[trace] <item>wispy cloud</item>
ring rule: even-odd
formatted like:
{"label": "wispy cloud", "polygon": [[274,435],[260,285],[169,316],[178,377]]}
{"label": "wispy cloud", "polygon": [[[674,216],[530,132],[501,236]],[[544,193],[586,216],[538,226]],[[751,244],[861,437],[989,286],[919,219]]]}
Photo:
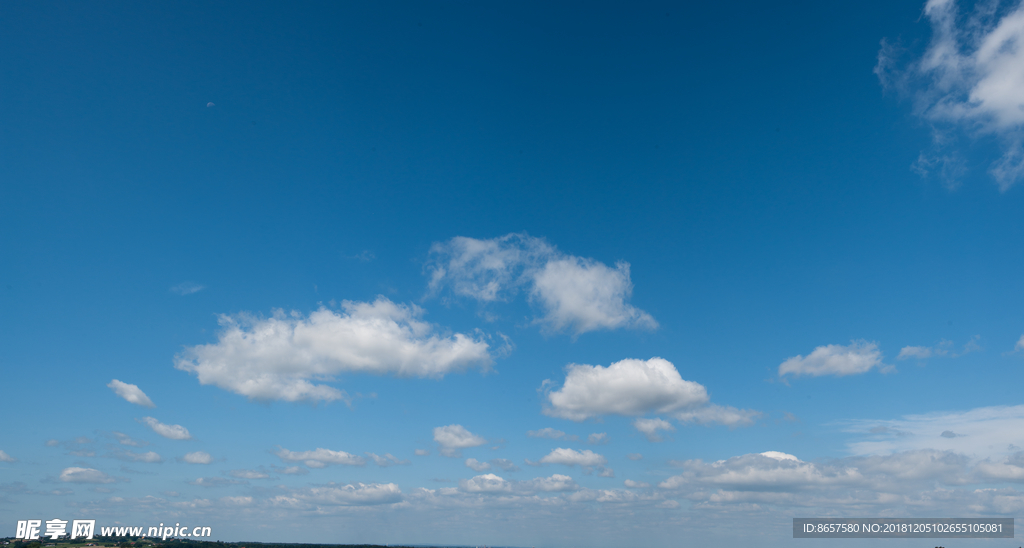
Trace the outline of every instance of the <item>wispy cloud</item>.
{"label": "wispy cloud", "polygon": [[158,434],[166,438],[176,440],[184,440],[191,439],[191,435],[185,426],[178,425],[171,425],[165,424],[152,417],[145,417],[138,420]]}
{"label": "wispy cloud", "polygon": [[155,405],[150,399],[137,385],[122,382],[114,378],[107,386],[113,390],[116,394],[130,403],[154,409]]}
{"label": "wispy cloud", "polygon": [[170,288],[171,291],[179,295],[185,296],[196,293],[205,289],[205,286],[192,282],[187,281],[178,284]]}
{"label": "wispy cloud", "polygon": [[797,376],[845,376],[865,373],[876,367],[882,365],[882,354],[876,343],[861,340],[853,341],[849,346],[837,345],[828,345],[816,347],[807,357],[800,355],[786,359],[779,367],[778,376],[790,375]]}
{"label": "wispy cloud", "polygon": [[925,51],[906,60],[907,52],[889,40],[883,40],[875,71],[884,87],[895,89],[912,100],[915,115],[932,126],[934,147],[923,153],[913,167],[923,175],[937,174],[948,187],[955,187],[967,170],[960,144],[961,140],[975,141],[983,137],[996,138],[1002,149],[1002,155],[990,165],[989,171],[1001,191],[1006,191],[1024,178],[1024,96],[1019,91],[1024,88],[1024,29],[1024,4],[1004,6],[1002,2],[977,2],[969,14],[962,16],[955,0],[929,0],[924,6],[924,15],[931,26],[932,38]]}

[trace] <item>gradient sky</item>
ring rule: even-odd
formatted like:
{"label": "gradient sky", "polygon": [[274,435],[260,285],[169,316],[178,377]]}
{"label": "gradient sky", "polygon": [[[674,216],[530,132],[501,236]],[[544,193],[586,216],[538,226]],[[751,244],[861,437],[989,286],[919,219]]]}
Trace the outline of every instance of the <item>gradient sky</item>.
{"label": "gradient sky", "polygon": [[0,536],[24,519],[96,519],[100,525],[208,524],[221,540],[624,547],[747,542],[790,547],[792,517],[1014,517],[1024,509],[1024,73],[1024,9],[1018,4],[913,1],[856,3],[268,3],[5,2],[0,10],[0,319]]}

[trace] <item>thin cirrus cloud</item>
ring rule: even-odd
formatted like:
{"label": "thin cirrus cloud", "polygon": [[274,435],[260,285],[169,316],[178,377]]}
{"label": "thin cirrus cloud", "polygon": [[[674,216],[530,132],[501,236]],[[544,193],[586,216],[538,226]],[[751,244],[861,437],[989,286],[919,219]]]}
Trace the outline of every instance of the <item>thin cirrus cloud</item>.
{"label": "thin cirrus cloud", "polygon": [[823,376],[827,375],[840,376],[863,374],[878,366],[882,365],[882,354],[876,343],[860,340],[851,342],[849,346],[837,345],[830,345],[818,346],[807,356],[798,355],[787,359],[779,367],[778,376],[790,375],[797,376]]}
{"label": "thin cirrus cloud", "polygon": [[527,436],[535,438],[554,439],[558,439],[562,438],[566,435],[565,432],[549,427],[541,429],[527,432]]}
{"label": "thin cirrus cloud", "polygon": [[189,347],[175,358],[175,367],[196,375],[201,385],[210,384],[253,399],[318,402],[349,399],[345,392],[324,384],[313,384],[312,379],[328,379],[343,373],[393,374],[397,376],[440,378],[446,374],[477,366],[486,370],[492,362],[488,343],[479,338],[460,333],[443,336],[434,333],[434,326],[420,319],[424,312],[419,306],[396,304],[383,296],[371,303],[344,301],[341,312],[322,308],[305,317],[295,312],[287,314],[279,310],[270,318],[259,318],[246,314],[220,316],[219,322],[223,328],[216,343]]}
{"label": "thin cirrus cloud", "polygon": [[470,448],[480,446],[486,443],[486,439],[471,432],[461,425],[455,424],[433,428],[433,439],[438,444],[441,455],[452,457],[460,457],[462,449]]}
{"label": "thin cirrus cloud", "polygon": [[932,37],[925,51],[905,61],[908,51],[887,40],[883,40],[875,71],[884,88],[895,90],[912,101],[914,115],[932,125],[934,140],[932,150],[921,153],[913,168],[923,175],[937,174],[948,187],[955,187],[967,170],[962,141],[977,141],[983,138],[994,138],[1001,146],[1001,156],[991,163],[989,170],[999,189],[1004,192],[1024,178],[1024,96],[1019,91],[1024,88],[1024,47],[1024,4],[1017,3],[1012,9],[995,11],[996,2],[981,2],[974,4],[973,12],[963,16],[955,0],[930,0],[925,4],[924,15],[931,27]]}
{"label": "thin cirrus cloud", "polygon": [[156,433],[166,438],[176,440],[186,440],[191,439],[191,435],[185,426],[178,425],[171,425],[165,424],[152,417],[145,417],[138,420],[146,425]]}
{"label": "thin cirrus cloud", "polygon": [[964,346],[961,352],[955,350],[953,341],[943,340],[933,346],[906,346],[901,349],[896,359],[901,360],[913,359],[922,360],[934,357],[941,358],[957,358],[972,352],[982,351],[982,347],[977,343],[981,336],[973,336]]}
{"label": "thin cirrus cloud", "polygon": [[672,363],[662,358],[655,357],[648,360],[628,359],[616,362],[606,367],[575,364],[568,366],[566,377],[561,387],[554,391],[552,381],[545,380],[541,389],[546,391],[546,405],[543,411],[546,415],[577,421],[607,415],[639,416],[651,413],[658,414],[677,412],[676,418],[682,422],[694,422],[702,424],[725,424],[731,426],[743,426],[752,424],[760,412],[710,404],[706,388],[699,383],[684,380]]}
{"label": "thin cirrus cloud", "polygon": [[572,332],[573,336],[592,331],[625,328],[655,329],[658,325],[652,316],[628,303],[633,287],[628,263],[620,262],[613,268],[595,260],[564,254],[543,240],[520,233],[486,240],[458,237],[432,246],[427,271],[430,277],[429,288],[434,295],[446,287],[456,296],[471,298],[485,303],[509,301],[521,291],[526,293],[531,303],[539,308],[542,313],[534,320],[546,330],[553,332]]}
{"label": "thin cirrus cloud", "polygon": [[179,295],[185,296],[196,293],[205,289],[205,286],[192,282],[182,282],[170,288],[171,291]]}
{"label": "thin cirrus cloud", "polygon": [[136,385],[122,382],[114,378],[107,386],[113,390],[116,394],[130,403],[150,408],[156,407],[149,397]]}

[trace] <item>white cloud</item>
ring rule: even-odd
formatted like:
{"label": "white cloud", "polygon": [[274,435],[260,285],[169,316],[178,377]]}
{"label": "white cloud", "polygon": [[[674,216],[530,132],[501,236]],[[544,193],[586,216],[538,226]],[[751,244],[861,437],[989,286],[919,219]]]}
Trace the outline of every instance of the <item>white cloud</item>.
{"label": "white cloud", "polygon": [[607,433],[593,433],[588,436],[588,443],[593,444],[606,444],[610,441]]}
{"label": "white cloud", "polygon": [[415,449],[414,454],[417,456],[426,456],[430,454],[430,451],[425,449]]}
{"label": "white cloud", "polygon": [[348,399],[344,392],[324,384],[315,384],[310,380],[325,380],[343,373],[393,374],[398,376],[439,378],[449,373],[476,366],[487,369],[492,361],[485,341],[463,334],[437,335],[434,326],[420,319],[424,312],[419,306],[396,304],[382,296],[372,303],[343,301],[341,313],[323,307],[305,318],[297,313],[286,314],[278,309],[271,318],[257,318],[251,315],[221,316],[219,321],[223,329],[216,343],[187,348],[175,361],[176,368],[196,374],[201,384],[211,384],[254,399],[316,402]]}
{"label": "white cloud", "polygon": [[401,460],[389,453],[382,456],[373,453],[368,452],[364,453],[371,458],[375,464],[381,467],[386,467],[394,465],[406,465],[411,463],[407,460]]}
{"label": "white cloud", "polygon": [[160,455],[153,451],[149,451],[144,453],[137,453],[125,450],[116,450],[106,455],[106,456],[132,462],[158,463],[163,461]]}
{"label": "white cloud", "polygon": [[[597,416],[610,414],[627,415],[642,415],[648,413],[663,413],[706,403],[708,399],[707,391],[703,386],[695,382],[683,380],[673,364],[661,358],[656,357],[649,360],[628,359],[616,362],[607,367],[574,364],[567,367],[567,374],[563,385],[559,390],[546,393],[550,406],[543,411],[547,415],[578,421]],[[545,381],[545,388],[552,381]]]}
{"label": "white cloud", "polygon": [[341,485],[332,483],[327,485],[307,488],[295,491],[288,494],[276,497],[270,500],[272,504],[285,507],[290,507],[300,502],[321,506],[366,506],[397,503],[402,501],[403,496],[399,487],[393,483],[382,484],[378,483],[366,484],[360,483]]}
{"label": "white cloud", "polygon": [[114,378],[107,386],[113,390],[118,395],[130,403],[154,409],[155,405],[150,399],[137,385],[125,383]]}
{"label": "white cloud", "polygon": [[148,443],[143,441],[135,440],[129,436],[125,434],[120,432],[114,431],[113,434],[117,439],[119,444],[129,446],[137,447],[145,445],[148,445]]}
{"label": "white cloud", "polygon": [[486,443],[486,439],[480,436],[471,433],[461,425],[455,424],[442,427],[437,427],[433,429],[433,439],[440,447],[440,451],[443,456],[456,457],[461,456],[461,450],[482,445]]}
{"label": "white cloud", "polygon": [[673,415],[679,422],[702,424],[702,425],[719,424],[732,428],[742,426],[750,426],[763,414],[759,411],[744,409],[740,409],[730,406],[722,406],[714,404],[710,404],[699,408],[677,412]]}
{"label": "white cloud", "polygon": [[553,331],[570,331],[577,335],[590,331],[623,328],[657,328],[657,322],[647,313],[628,304],[632,289],[628,262],[619,262],[614,269],[598,261],[564,254],[541,239],[522,234],[509,234],[503,237],[486,240],[458,237],[444,243],[435,243],[431,250],[432,260],[427,268],[430,274],[430,290],[435,293],[448,286],[455,295],[468,297],[484,302],[509,301],[522,287],[527,291],[531,302],[544,310],[537,322]]}
{"label": "white cloud", "polygon": [[191,464],[209,464],[213,462],[213,458],[209,453],[202,451],[196,451],[188,453],[182,457],[181,461]]}
{"label": "white cloud", "polygon": [[200,477],[195,480],[187,482],[192,485],[210,488],[215,487],[223,487],[231,485],[238,485],[247,484],[248,482],[236,479],[229,479],[217,477]]}
{"label": "white cloud", "polygon": [[564,448],[556,448],[547,455],[540,459],[539,463],[548,464],[561,464],[569,466],[579,465],[583,467],[595,467],[607,464],[607,458],[590,450],[577,451],[572,449]]}
{"label": "white cloud", "polygon": [[459,481],[459,489],[468,493],[507,493],[512,491],[512,484],[499,476],[490,474],[479,475],[467,480],[465,479]]}
{"label": "white cloud", "polygon": [[465,461],[465,465],[470,468],[477,472],[481,472],[490,469],[491,465],[485,462],[481,462],[474,458],[470,458]]}
{"label": "white cloud", "polygon": [[[1020,3],[1010,9],[997,11],[998,2],[975,3],[975,12],[968,17],[960,16],[955,0],[928,0],[923,13],[933,28],[931,41],[923,55],[904,66],[896,59],[897,49],[884,40],[875,71],[884,86],[893,86],[913,98],[916,115],[932,124],[935,137],[935,151],[923,154],[917,169],[927,172],[934,166],[946,164],[960,152],[949,150],[961,134],[972,140],[982,136],[993,136],[1002,143],[1003,156],[991,165],[990,172],[1003,192],[1019,181],[1024,173],[1024,97],[1020,94],[1024,81],[1024,8]],[[946,179],[947,185],[954,186],[957,180]],[[961,168],[946,176],[963,174]]]}
{"label": "white cloud", "polygon": [[0,450],[0,462],[14,462],[18,459],[16,459],[12,457],[2,450]]}
{"label": "white cloud", "polygon": [[193,294],[205,289],[205,286],[192,282],[183,282],[170,288],[171,291],[182,296]]}
{"label": "white cloud", "polygon": [[1015,350],[1013,351],[1020,352],[1024,351],[1024,335],[1022,335],[1015,345],[1014,349]]}
{"label": "white cloud", "polygon": [[63,482],[74,483],[91,483],[100,484],[113,483],[118,480],[96,469],[91,468],[69,467],[63,470],[58,479]]}
{"label": "white cloud", "polygon": [[644,482],[639,482],[632,480],[626,479],[628,480],[624,480],[624,485],[629,488],[649,488],[651,484]]}
{"label": "white cloud", "polygon": [[525,483],[528,490],[532,491],[553,492],[563,492],[576,491],[580,489],[579,485],[569,476],[557,474],[551,476],[546,478],[536,478]]}
{"label": "white cloud", "polygon": [[674,431],[675,429],[670,423],[662,419],[658,418],[649,419],[645,418],[639,418],[633,421],[634,428],[645,435],[649,442],[659,442],[663,440],[658,433],[659,430]]}
{"label": "white cloud", "polygon": [[634,461],[642,460],[643,456],[642,454],[638,453],[629,453],[628,455],[627,453],[627,458]]}
{"label": "white cloud", "polygon": [[957,358],[969,353],[982,350],[981,346],[977,343],[980,337],[976,335],[967,342],[961,352],[954,351],[954,346],[952,341],[946,340],[941,341],[933,347],[921,346],[909,346],[903,347],[897,357],[897,360],[904,360],[913,358],[921,360],[933,357],[944,357]]}
{"label": "white cloud", "polygon": [[265,479],[271,477],[267,473],[255,470],[239,469],[229,471],[229,474],[233,477],[241,479]]}
{"label": "white cloud", "polygon": [[[987,458],[1002,457],[1018,450],[1010,447],[1024,447],[1024,405],[983,407],[965,411],[954,411],[905,416],[895,420],[854,420],[843,423],[846,431],[862,435],[860,439],[849,443],[849,448],[852,453],[860,455],[878,455],[910,450],[932,449],[955,452],[977,458]],[[941,435],[948,431],[951,435]]]}
{"label": "white cloud", "polygon": [[168,439],[181,440],[191,439],[191,435],[187,429],[180,425],[168,425],[160,422],[156,419],[152,417],[144,417],[140,421],[152,429],[156,433]]}
{"label": "white cloud", "polygon": [[832,375],[839,376],[862,374],[881,364],[881,353],[878,349],[877,344],[861,340],[851,342],[850,346],[830,345],[816,347],[806,358],[801,355],[789,358],[780,365],[778,374],[782,376],[788,374],[799,376],[807,375],[812,376]]}
{"label": "white cloud", "polygon": [[322,468],[328,465],[336,464],[360,466],[364,465],[367,461],[363,458],[343,451],[336,451],[322,448],[318,448],[312,451],[295,452],[280,447],[276,455],[284,461],[289,462],[302,462],[307,466],[311,468]]}
{"label": "white cloud", "polygon": [[530,437],[538,438],[557,439],[561,438],[565,436],[565,432],[548,427],[539,430],[533,431],[528,431],[527,434]]}

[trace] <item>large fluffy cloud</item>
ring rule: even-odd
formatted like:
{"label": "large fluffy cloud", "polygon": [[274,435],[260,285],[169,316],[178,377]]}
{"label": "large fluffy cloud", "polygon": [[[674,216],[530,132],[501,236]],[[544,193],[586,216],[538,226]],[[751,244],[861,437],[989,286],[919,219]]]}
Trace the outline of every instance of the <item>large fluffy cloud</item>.
{"label": "large fluffy cloud", "polygon": [[789,374],[796,376],[820,376],[827,375],[844,376],[864,373],[882,364],[882,355],[876,343],[871,343],[862,340],[851,342],[849,346],[835,345],[828,345],[816,347],[808,356],[797,355],[786,360],[779,366],[778,374],[781,376]]}
{"label": "large fluffy cloud", "polygon": [[633,290],[628,263],[620,262],[613,268],[594,260],[564,254],[541,239],[522,234],[510,234],[502,237],[486,240],[463,237],[456,237],[447,242],[434,244],[431,250],[432,259],[428,266],[431,290],[435,293],[448,286],[454,294],[488,302],[509,300],[522,289],[543,312],[536,321],[552,331],[570,331],[577,335],[589,331],[623,328],[657,328],[657,322],[647,313],[627,303]]}
{"label": "large fluffy cloud", "polygon": [[544,411],[547,415],[578,421],[597,416],[612,414],[634,416],[649,413],[665,413],[689,407],[699,406],[708,402],[707,390],[696,382],[684,380],[671,362],[658,357],[648,360],[628,359],[616,362],[607,367],[575,364],[568,366],[566,378],[561,388],[547,393],[548,406]]}
{"label": "large fluffy cloud", "polygon": [[1024,96],[1019,91],[1024,88],[1024,4],[1001,6],[999,1],[975,3],[974,11],[965,17],[960,14],[955,0],[928,0],[923,13],[933,28],[931,41],[924,53],[907,63],[899,60],[901,49],[884,40],[875,71],[884,86],[893,87],[912,98],[916,115],[931,123],[935,131],[935,149],[921,155],[915,167],[922,173],[937,171],[950,186],[965,170],[957,142],[960,136],[973,140],[980,136],[994,136],[1002,143],[1003,156],[992,164],[990,171],[1002,191],[1008,189],[1024,176]]}
{"label": "large fluffy cloud", "polygon": [[220,316],[221,330],[217,343],[190,347],[176,357],[175,367],[196,374],[201,384],[211,384],[254,399],[297,401],[332,401],[346,398],[344,392],[324,384],[316,384],[311,381],[329,379],[343,373],[367,373],[436,378],[474,366],[485,368],[491,363],[488,344],[479,338],[461,333],[437,335],[434,326],[421,320],[424,311],[418,306],[397,304],[381,296],[372,303],[344,301],[341,312],[323,308],[305,317],[297,313],[288,314],[278,310],[271,318],[257,318],[250,315]]}
{"label": "large fluffy cloud", "polygon": [[150,399],[137,385],[122,382],[114,378],[107,386],[113,390],[120,397],[131,403],[145,407],[154,408],[155,404]]}
{"label": "large fluffy cloud", "polygon": [[441,453],[446,456],[453,457],[457,457],[461,456],[461,450],[485,444],[487,439],[469,432],[464,426],[457,424],[433,428],[433,437],[435,442],[439,445]]}

